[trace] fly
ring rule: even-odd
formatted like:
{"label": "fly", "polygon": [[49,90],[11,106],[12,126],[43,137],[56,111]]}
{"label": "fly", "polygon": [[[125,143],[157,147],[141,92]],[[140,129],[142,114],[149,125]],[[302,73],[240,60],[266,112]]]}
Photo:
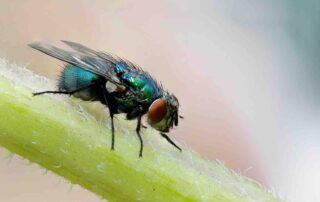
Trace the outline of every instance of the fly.
{"label": "fly", "polygon": [[140,142],[139,156],[142,157],[143,149],[143,140],[140,134],[140,130],[142,125],[141,120],[145,114],[149,125],[159,131],[161,136],[181,152],[181,148],[169,138],[167,134],[171,128],[178,125],[178,120],[183,117],[179,115],[179,104],[178,99],[174,95],[163,89],[163,87],[145,71],[140,68],[129,61],[118,57],[115,57],[107,53],[93,50],[85,46],[78,43],[67,41],[61,41],[74,50],[73,52],[64,50],[51,45],[40,42],[35,42],[28,45],[31,47],[57,59],[66,62],[65,66],[60,77],[57,91],[46,91],[34,93],[35,96],[48,93],[55,94],[65,94],[72,95],[86,101],[99,101],[108,108],[111,119],[111,150],[114,150],[115,146],[114,114],[125,113],[128,120],[137,119],[136,133]]}

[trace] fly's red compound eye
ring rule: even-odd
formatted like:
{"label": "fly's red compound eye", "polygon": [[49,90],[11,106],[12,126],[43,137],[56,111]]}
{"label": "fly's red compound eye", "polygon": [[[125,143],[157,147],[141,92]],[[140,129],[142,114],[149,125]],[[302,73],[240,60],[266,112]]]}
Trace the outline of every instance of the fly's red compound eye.
{"label": "fly's red compound eye", "polygon": [[165,116],[167,112],[167,108],[166,103],[164,100],[159,98],[153,102],[149,108],[148,112],[148,116],[149,120],[153,123],[157,123],[161,121]]}

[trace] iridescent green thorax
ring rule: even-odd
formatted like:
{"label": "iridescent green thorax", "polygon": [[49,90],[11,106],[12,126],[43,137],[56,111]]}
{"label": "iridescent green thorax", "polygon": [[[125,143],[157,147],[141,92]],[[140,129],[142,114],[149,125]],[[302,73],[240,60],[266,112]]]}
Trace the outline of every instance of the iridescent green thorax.
{"label": "iridescent green thorax", "polygon": [[126,83],[127,83],[130,88],[130,92],[133,97],[135,97],[136,100],[146,104],[151,104],[153,100],[154,100],[160,96],[161,96],[161,90],[157,83],[152,79],[150,75],[144,72],[138,71],[133,70],[132,68],[130,69],[126,64],[120,63],[118,65],[117,63],[115,70],[119,77]]}

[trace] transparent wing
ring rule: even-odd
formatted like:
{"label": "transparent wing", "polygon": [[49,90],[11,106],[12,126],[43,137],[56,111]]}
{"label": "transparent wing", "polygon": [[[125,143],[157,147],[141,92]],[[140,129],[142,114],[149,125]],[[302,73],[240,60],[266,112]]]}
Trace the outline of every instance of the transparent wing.
{"label": "transparent wing", "polygon": [[117,64],[119,62],[119,58],[113,57],[113,56],[109,54],[104,52],[96,51],[85,46],[81,44],[74,42],[63,40],[61,41],[71,48],[75,50],[76,51],[81,52],[79,53],[89,54],[100,57],[100,58],[108,61],[114,64]]}
{"label": "transparent wing", "polygon": [[122,84],[116,75],[114,68],[115,63],[107,59],[105,59],[96,56],[95,51],[88,48],[79,44],[74,43],[76,46],[69,46],[78,51],[79,52],[72,52],[61,49],[51,45],[39,42],[30,43],[29,46],[44,53],[53,57],[74,65],[81,68],[104,77],[109,81],[119,86],[124,87],[124,84]]}
{"label": "transparent wing", "polygon": [[100,58],[104,60],[106,60],[114,64],[123,63],[129,66],[131,69],[136,70],[142,71],[142,69],[137,65],[136,65],[129,61],[125,59],[121,58],[117,56],[112,55],[108,53],[99,51],[96,51],[85,46],[81,44],[74,42],[63,40],[61,41],[64,43],[74,50],[81,53],[88,54],[99,57]]}

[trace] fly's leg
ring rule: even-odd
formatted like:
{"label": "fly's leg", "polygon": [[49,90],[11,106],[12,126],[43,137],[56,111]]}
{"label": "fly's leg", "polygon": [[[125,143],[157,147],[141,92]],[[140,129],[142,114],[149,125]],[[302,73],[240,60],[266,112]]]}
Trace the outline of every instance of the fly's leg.
{"label": "fly's leg", "polygon": [[71,91],[46,91],[33,93],[33,96],[35,96],[43,94],[66,94],[71,95],[73,94],[81,91],[87,89],[96,85],[95,83],[90,83],[92,84],[87,85]]}
{"label": "fly's leg", "polygon": [[139,106],[139,113],[140,111],[137,122],[136,133],[138,137],[140,142],[140,146],[139,157],[142,157],[143,149],[143,142],[142,138],[140,134],[140,130],[142,125],[141,121],[143,113],[142,115],[142,108],[143,107]]}
{"label": "fly's leg", "polygon": [[111,120],[111,136],[112,134],[111,141],[111,150],[114,150],[115,141],[115,137],[114,122],[114,104],[111,99],[110,95],[104,86],[105,85],[101,85],[102,95],[105,102],[108,107]]}
{"label": "fly's leg", "polygon": [[170,137],[163,133],[160,133],[163,138],[164,138],[172,145],[180,151],[182,151],[182,149],[173,142],[175,141],[173,141],[169,138]]}

